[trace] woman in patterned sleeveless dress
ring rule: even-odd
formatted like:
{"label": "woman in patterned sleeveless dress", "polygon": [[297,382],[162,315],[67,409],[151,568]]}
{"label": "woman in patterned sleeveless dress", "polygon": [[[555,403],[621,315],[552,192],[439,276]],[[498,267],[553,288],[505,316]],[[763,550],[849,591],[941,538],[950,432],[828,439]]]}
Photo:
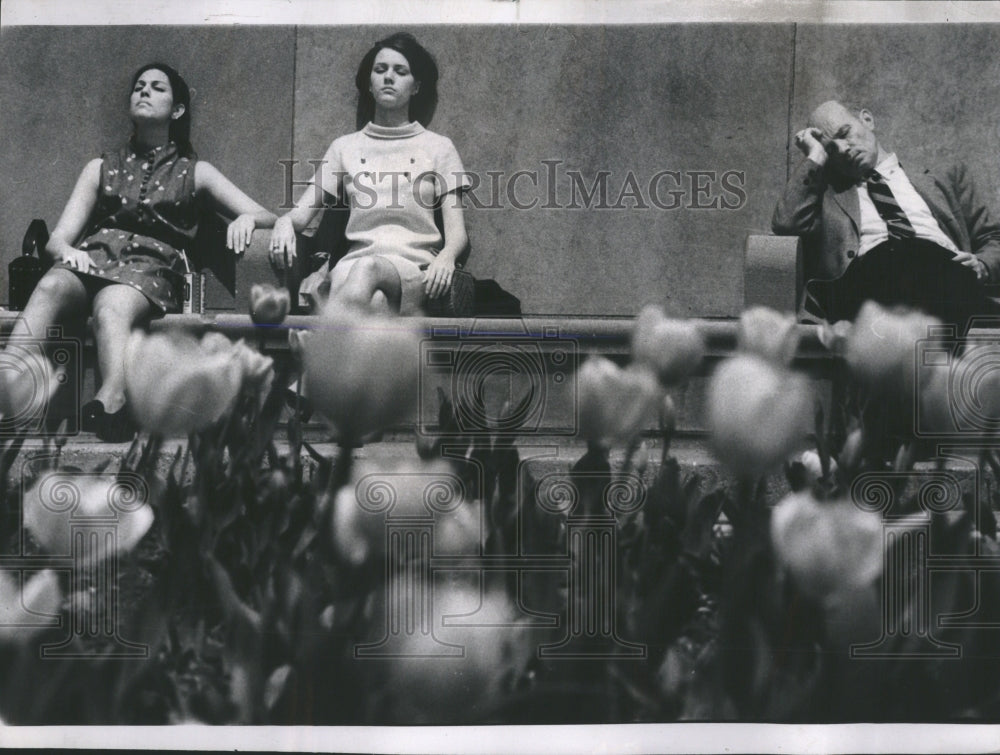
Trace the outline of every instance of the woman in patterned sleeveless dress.
{"label": "woman in patterned sleeveless dress", "polygon": [[[321,207],[314,199],[325,194],[347,202],[350,209],[346,232],[349,250],[330,273],[330,298],[325,311],[345,305],[382,308],[405,315],[418,313],[427,298],[441,297],[451,286],[456,260],[468,244],[461,203],[457,195],[471,184],[451,139],[424,129],[432,117],[437,101],[438,69],[432,56],[408,33],[398,33],[376,43],[362,59],[354,81],[358,90],[357,132],[335,139],[294,209],[277,220],[271,239],[272,261],[280,268],[295,257],[295,233],[304,229]],[[437,227],[433,213],[440,208],[444,234]]]}
{"label": "woman in patterned sleeveless dress", "polygon": [[238,255],[246,251],[254,228],[271,227],[276,217],[251,199],[208,163],[198,160],[189,142],[191,111],[189,87],[172,67],[156,62],[140,68],[133,76],[128,110],[135,130],[125,147],[86,164],[46,247],[55,263],[38,284],[11,335],[44,334],[50,325],[79,321],[92,312],[102,384],[94,399],[82,408],[82,427],[109,442],[128,441],[135,433],[125,406],[123,371],[124,349],[132,330],[163,314],[180,311],[184,291],[185,254],[197,231],[200,207],[206,200],[237,217],[228,227],[227,246]]}

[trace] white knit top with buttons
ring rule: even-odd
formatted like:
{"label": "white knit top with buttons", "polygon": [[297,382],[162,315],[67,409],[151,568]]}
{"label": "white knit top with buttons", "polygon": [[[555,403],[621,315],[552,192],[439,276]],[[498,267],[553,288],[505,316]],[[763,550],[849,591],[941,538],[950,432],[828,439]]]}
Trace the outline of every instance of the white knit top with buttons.
{"label": "white knit top with buttons", "polygon": [[344,260],[372,254],[397,254],[418,264],[429,263],[442,247],[443,237],[434,222],[434,207],[443,201],[460,201],[454,193],[472,185],[451,139],[425,129],[421,124],[414,122],[400,127],[384,127],[369,123],[362,130],[336,139],[325,154],[320,176],[323,190],[337,198],[346,198],[350,211],[346,232],[349,248]]}

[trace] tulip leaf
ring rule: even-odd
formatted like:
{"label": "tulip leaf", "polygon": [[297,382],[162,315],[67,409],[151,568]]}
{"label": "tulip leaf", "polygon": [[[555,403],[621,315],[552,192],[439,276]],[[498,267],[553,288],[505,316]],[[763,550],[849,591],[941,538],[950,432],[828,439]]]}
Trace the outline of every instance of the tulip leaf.
{"label": "tulip leaf", "polygon": [[712,531],[726,501],[726,495],[720,490],[715,490],[696,502],[688,515],[687,523],[684,528],[683,543],[684,552],[696,558],[705,558],[712,543]]}

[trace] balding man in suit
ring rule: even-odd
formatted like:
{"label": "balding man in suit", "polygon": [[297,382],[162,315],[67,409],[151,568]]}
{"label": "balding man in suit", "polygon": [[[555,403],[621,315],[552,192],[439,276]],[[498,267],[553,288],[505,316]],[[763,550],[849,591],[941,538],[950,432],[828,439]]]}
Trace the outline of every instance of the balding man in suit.
{"label": "balding man in suit", "polygon": [[984,285],[1000,282],[1000,225],[994,222],[964,165],[959,164],[936,168],[905,166],[879,143],[872,114],[866,109],[853,110],[834,100],[817,106],[810,119],[810,125],[796,134],[796,144],[806,157],[792,175],[773,215],[773,231],[780,235],[803,235],[805,244],[806,310],[829,321],[852,319],[865,299],[917,307],[963,328],[970,316],[997,313],[997,305],[985,295]]}

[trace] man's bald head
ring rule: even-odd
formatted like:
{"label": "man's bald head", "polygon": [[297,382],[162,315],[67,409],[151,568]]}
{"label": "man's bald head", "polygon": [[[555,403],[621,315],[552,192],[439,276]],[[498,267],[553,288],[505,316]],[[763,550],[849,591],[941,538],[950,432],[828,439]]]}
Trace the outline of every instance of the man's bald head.
{"label": "man's bald head", "polygon": [[831,100],[819,105],[810,116],[810,126],[818,130],[823,134],[831,156],[831,163],[841,173],[854,179],[861,179],[870,174],[885,154],[875,135],[875,123],[872,114],[867,109],[851,110],[839,101]]}

